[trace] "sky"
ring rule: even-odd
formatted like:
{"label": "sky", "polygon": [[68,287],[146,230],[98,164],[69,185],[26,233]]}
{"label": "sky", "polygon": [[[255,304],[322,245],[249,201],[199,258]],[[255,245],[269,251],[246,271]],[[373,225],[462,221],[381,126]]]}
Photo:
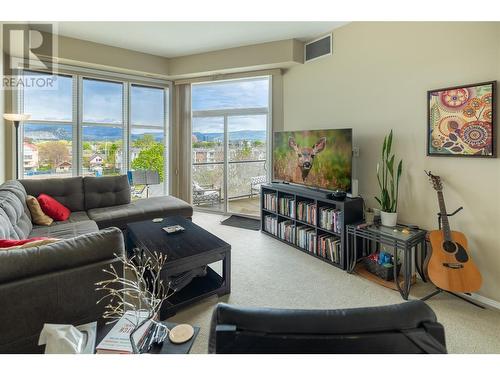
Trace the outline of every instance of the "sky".
{"label": "sky", "polygon": [[[198,84],[192,85],[192,108],[193,112],[199,110],[222,109],[255,108],[268,108],[269,80],[265,79],[243,80]],[[253,116],[238,116],[230,117],[228,123],[228,132],[247,130],[246,131],[266,131],[266,115],[255,115]],[[222,117],[207,117],[205,118],[193,117],[192,126],[192,132],[209,133],[223,133],[224,124]]]}
{"label": "sky", "polygon": [[[266,77],[260,79],[228,81],[202,84],[193,84],[192,89],[192,105],[193,111],[215,109],[259,108],[268,108],[269,81]],[[72,121],[72,78],[65,76],[57,76],[57,89],[45,90],[30,88],[25,88],[24,102],[24,112],[32,114],[32,119],[50,121]],[[123,89],[121,84],[110,82],[87,79],[83,79],[83,121],[88,122],[118,124],[122,123],[122,101]],[[137,86],[132,86],[131,93],[131,123],[137,125],[162,126],[164,110],[164,91],[160,89]],[[249,131],[266,130],[266,116],[261,115],[232,117],[229,121],[229,131],[238,131],[245,130]],[[193,120],[193,132],[210,133],[223,133],[223,120],[219,118],[195,118]]]}

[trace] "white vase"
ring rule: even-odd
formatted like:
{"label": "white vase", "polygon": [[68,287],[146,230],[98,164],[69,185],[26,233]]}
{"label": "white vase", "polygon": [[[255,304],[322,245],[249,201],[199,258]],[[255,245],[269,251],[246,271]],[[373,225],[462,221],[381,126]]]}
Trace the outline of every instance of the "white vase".
{"label": "white vase", "polygon": [[395,227],[397,223],[397,212],[389,212],[381,211],[381,222],[383,226],[391,227]]}

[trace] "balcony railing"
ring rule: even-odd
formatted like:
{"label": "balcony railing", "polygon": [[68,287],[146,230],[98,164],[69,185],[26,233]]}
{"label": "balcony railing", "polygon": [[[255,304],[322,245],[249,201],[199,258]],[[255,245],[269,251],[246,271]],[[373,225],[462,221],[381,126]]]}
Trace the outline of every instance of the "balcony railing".
{"label": "balcony railing", "polygon": [[208,190],[220,192],[220,199],[216,199],[215,195],[213,195],[213,202],[209,199],[205,201],[199,200],[199,206],[214,206],[214,202],[217,200],[223,203],[227,197],[229,204],[233,201],[243,198],[251,198],[259,194],[254,183],[253,185],[251,180],[255,180],[255,177],[266,176],[266,169],[265,171],[266,159],[261,160],[229,161],[227,173],[227,193],[224,189],[224,162],[197,163],[193,163],[193,171],[192,176],[193,186],[205,187],[210,186],[207,190],[206,195],[210,194]]}

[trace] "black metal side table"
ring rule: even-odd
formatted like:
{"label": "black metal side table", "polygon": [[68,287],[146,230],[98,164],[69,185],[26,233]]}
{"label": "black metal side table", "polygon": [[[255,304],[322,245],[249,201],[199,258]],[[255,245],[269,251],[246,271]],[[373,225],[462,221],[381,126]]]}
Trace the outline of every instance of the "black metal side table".
{"label": "black metal side table", "polygon": [[[360,259],[369,255],[375,247],[376,252],[382,245],[389,246],[394,249],[394,265],[398,264],[399,251],[403,251],[403,263],[401,269],[403,276],[403,286],[398,280],[396,267],[394,267],[394,282],[403,299],[407,300],[410,292],[413,260],[415,263],[415,267],[422,280],[426,283],[426,279],[423,270],[423,265],[426,254],[426,230],[421,230],[409,229],[410,233],[403,233],[402,230],[409,228],[399,225],[393,228],[376,224],[365,226],[358,224],[346,225],[347,231],[347,239],[346,243],[347,251],[347,272],[353,273],[357,263]],[[414,257],[411,256],[414,249]]]}

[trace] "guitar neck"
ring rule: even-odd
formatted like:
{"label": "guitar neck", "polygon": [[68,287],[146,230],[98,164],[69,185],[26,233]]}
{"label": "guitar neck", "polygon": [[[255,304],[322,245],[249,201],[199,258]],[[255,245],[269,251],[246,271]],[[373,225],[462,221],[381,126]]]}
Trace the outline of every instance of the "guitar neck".
{"label": "guitar neck", "polygon": [[444,235],[444,236],[445,241],[450,241],[452,240],[451,236],[451,232],[448,218],[445,204],[444,200],[444,196],[442,191],[437,191],[439,205],[441,216],[442,228]]}

